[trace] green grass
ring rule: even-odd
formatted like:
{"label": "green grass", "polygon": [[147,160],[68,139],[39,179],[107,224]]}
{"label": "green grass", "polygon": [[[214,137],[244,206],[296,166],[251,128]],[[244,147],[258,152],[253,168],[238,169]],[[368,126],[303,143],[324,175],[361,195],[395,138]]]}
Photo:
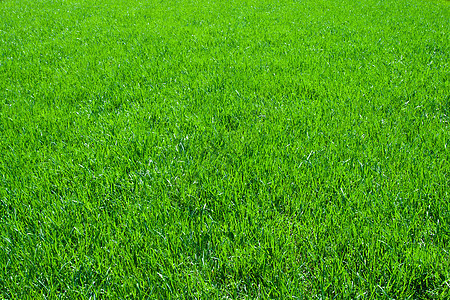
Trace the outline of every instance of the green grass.
{"label": "green grass", "polygon": [[448,299],[450,295],[450,34],[450,9],[447,2],[415,0],[382,1],[268,0],[238,1],[196,0],[140,1],[92,0],[66,1],[0,1],[0,299],[104,299],[108,298],[251,299]]}

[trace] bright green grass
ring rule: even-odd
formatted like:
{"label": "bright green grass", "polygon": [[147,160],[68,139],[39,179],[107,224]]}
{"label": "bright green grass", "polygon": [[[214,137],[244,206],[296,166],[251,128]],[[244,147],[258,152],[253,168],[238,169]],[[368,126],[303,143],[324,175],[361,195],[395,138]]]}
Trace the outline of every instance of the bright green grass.
{"label": "bright green grass", "polygon": [[363,299],[448,299],[450,295],[450,9],[447,2],[417,0],[309,1],[280,0],[228,1],[209,0],[127,1],[106,0],[52,1],[3,0],[0,9],[0,299],[193,298]]}

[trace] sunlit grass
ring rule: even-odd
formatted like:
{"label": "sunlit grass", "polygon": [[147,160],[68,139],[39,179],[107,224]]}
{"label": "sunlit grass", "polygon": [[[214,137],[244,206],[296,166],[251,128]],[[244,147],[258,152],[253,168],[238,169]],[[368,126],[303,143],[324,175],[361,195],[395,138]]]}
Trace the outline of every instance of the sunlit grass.
{"label": "sunlit grass", "polygon": [[408,299],[447,299],[450,295],[450,186],[449,6],[441,1],[262,1],[0,1],[0,299],[64,298],[231,298]]}

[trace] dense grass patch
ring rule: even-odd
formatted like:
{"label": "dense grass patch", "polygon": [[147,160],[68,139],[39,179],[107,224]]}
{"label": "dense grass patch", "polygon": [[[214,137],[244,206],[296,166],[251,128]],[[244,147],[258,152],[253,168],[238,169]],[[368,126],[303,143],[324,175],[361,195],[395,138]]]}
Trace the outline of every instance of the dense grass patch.
{"label": "dense grass patch", "polygon": [[129,1],[23,1],[0,1],[0,299],[46,298],[221,298],[331,298],[442,299],[450,298],[450,135],[449,6],[445,2],[410,0],[392,1],[304,0],[203,1],[199,0]]}

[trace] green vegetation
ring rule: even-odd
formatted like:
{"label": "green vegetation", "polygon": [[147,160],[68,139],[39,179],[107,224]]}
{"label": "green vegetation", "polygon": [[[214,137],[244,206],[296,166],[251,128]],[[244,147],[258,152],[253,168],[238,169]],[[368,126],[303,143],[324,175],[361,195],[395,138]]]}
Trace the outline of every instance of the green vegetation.
{"label": "green vegetation", "polygon": [[182,0],[77,0],[6,0],[0,2],[0,299],[176,298],[185,299],[303,299],[448,299],[450,295],[450,71],[450,9],[447,2],[416,0],[368,1]]}

